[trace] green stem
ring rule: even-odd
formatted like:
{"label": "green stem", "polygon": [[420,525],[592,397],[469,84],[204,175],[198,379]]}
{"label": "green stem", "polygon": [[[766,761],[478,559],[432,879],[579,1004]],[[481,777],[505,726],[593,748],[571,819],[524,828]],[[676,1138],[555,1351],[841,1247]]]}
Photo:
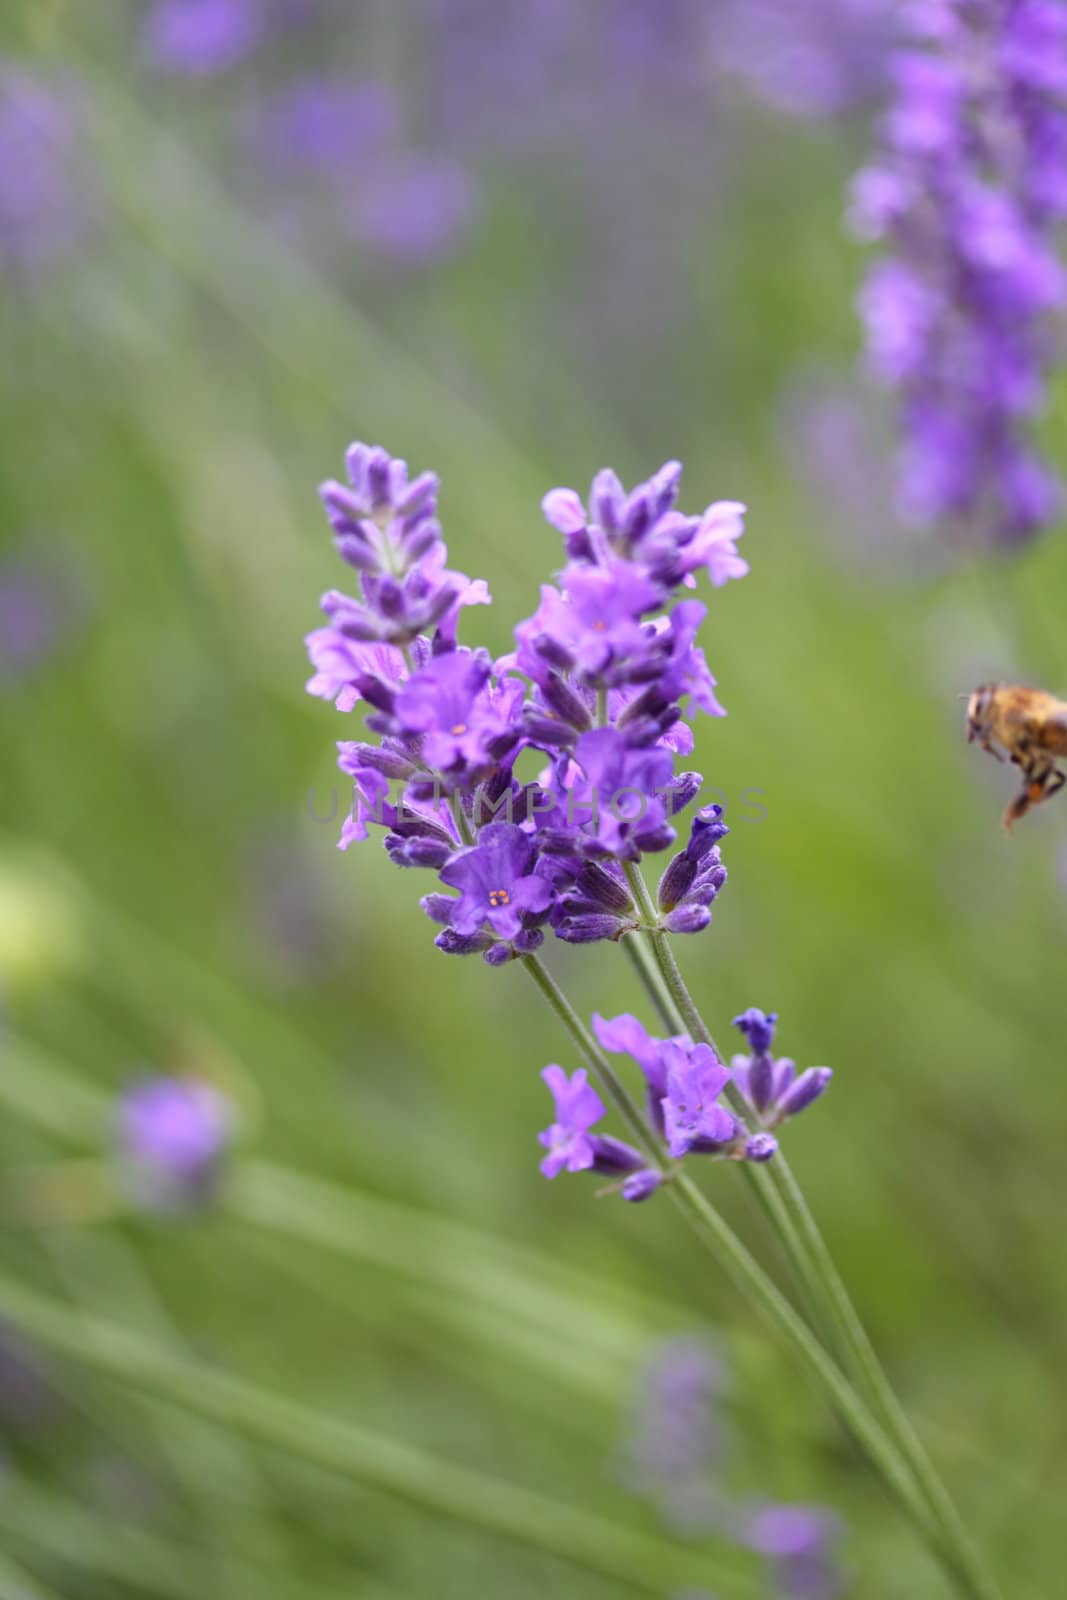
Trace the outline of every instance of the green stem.
{"label": "green stem", "polygon": [[[925,1501],[917,1494],[915,1484],[866,1406],[796,1312],[699,1189],[685,1176],[678,1173],[667,1187],[692,1226],[719,1261],[725,1265],[736,1285],[749,1297],[768,1321],[791,1345],[808,1372],[830,1396],[844,1420],[926,1535],[936,1542],[936,1528],[931,1525]],[[553,978],[535,957],[524,957],[524,963],[581,1054],[647,1148],[652,1141],[636,1108],[602,1052]]]}
{"label": "green stem", "polygon": [[[652,940],[653,959],[642,945],[635,963],[656,1008],[670,1033],[682,1032],[710,1045],[719,1060],[726,1060],[691,1004],[686,1011],[679,991],[685,988],[665,935],[659,928],[660,914],[638,865],[628,862],[624,870],[641,914],[644,931]],[[847,1360],[848,1345],[841,1337],[834,1317],[828,1313],[808,1267],[803,1241],[776,1185],[762,1165],[743,1163],[746,1180],[786,1254],[808,1321],[841,1362]],[[731,1108],[744,1128],[749,1128],[749,1108],[732,1082],[725,1090]]]}
{"label": "green stem", "polygon": [[677,1024],[656,968],[652,963],[639,933],[631,933],[618,941],[634,968],[662,1025],[668,1034],[673,1035],[677,1030]]}
{"label": "green stem", "polygon": [[[775,1215],[784,1216],[787,1226],[782,1238],[811,1301],[820,1309],[820,1321],[830,1325],[857,1382],[863,1387],[940,1526],[954,1566],[974,1594],[994,1599],[1000,1592],[973,1545],[954,1504],[891,1385],[866,1332],[801,1189],[782,1152],[752,1177],[771,1199]],[[690,995],[666,934],[658,929],[652,933],[652,945],[662,977],[682,1025],[694,1040],[708,1044],[720,1059],[725,1059]],[[637,868],[628,868],[629,881],[645,917],[655,916],[655,908],[643,878]],[[740,1098],[734,1089],[731,1104]]]}

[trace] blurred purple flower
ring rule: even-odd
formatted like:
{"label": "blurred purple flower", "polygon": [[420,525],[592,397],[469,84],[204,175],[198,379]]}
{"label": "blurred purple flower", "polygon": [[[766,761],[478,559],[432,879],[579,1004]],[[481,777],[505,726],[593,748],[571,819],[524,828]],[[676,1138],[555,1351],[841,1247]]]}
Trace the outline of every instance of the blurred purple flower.
{"label": "blurred purple flower", "polygon": [[692,1537],[707,1533],[723,1522],[723,1505],[719,1482],[726,1460],[726,1435],[723,1407],[728,1385],[725,1363],[706,1343],[694,1337],[675,1337],[656,1343],[639,1375],[622,1465],[624,1479],[633,1491],[651,1500],[673,1532]]}
{"label": "blurred purple flower", "polygon": [[886,244],[888,255],[873,265],[860,298],[872,371],[897,396],[901,430],[898,501],[904,517],[919,526],[941,524],[952,534],[979,543],[1016,544],[1056,517],[1060,485],[1032,447],[1031,422],[1043,406],[1047,377],[1062,356],[1051,318],[1067,304],[1067,277],[1055,251],[1067,209],[1067,8],[1045,0],[940,0],[905,11],[910,47],[893,57],[894,100],[883,125],[880,157],[853,185],[851,221],[858,236]]}
{"label": "blurred purple flower", "polygon": [[86,175],[77,165],[84,118],[83,90],[72,78],[33,72],[14,60],[0,60],[0,265],[29,273],[69,254],[86,236],[93,213],[92,189]]}
{"label": "blurred purple flower", "polygon": [[44,558],[29,549],[0,558],[0,690],[26,677],[56,653],[78,628],[85,613],[85,599],[66,562]]}
{"label": "blurred purple flower", "polygon": [[355,241],[390,261],[412,267],[436,263],[455,251],[469,232],[477,214],[478,188],[470,172],[452,158],[412,151],[399,151],[354,177],[340,198],[342,218]]}
{"label": "blurred purple flower", "polygon": [[119,1150],[132,1198],[147,1210],[170,1211],[191,1209],[209,1199],[220,1176],[233,1131],[233,1110],[226,1098],[210,1084],[189,1078],[159,1076],[140,1079],[127,1089],[120,1099],[118,1119]]}
{"label": "blurred purple flower", "polygon": [[724,0],[716,9],[710,33],[717,66],[745,79],[757,93],[779,109],[793,115],[820,117],[840,113],[880,94],[887,76],[887,54],[893,36],[895,0],[807,0],[802,5],[789,0]]}
{"label": "blurred purple flower", "polygon": [[266,0],[156,0],[142,25],[141,48],[144,58],[157,70],[173,73],[206,76],[227,71],[257,49],[267,35],[271,22]]}
{"label": "blurred purple flower", "polygon": [[353,163],[394,142],[400,125],[400,107],[394,90],[385,82],[319,75],[307,76],[244,107],[241,120],[250,151],[274,176],[287,169],[333,173],[351,172]]}
{"label": "blurred purple flower", "polygon": [[777,1590],[784,1600],[835,1600],[843,1593],[843,1578],[835,1560],[835,1547],[841,1536],[841,1523],[832,1513],[820,1507],[771,1504],[752,1514],[745,1529],[744,1542],[766,1558],[770,1564]]}

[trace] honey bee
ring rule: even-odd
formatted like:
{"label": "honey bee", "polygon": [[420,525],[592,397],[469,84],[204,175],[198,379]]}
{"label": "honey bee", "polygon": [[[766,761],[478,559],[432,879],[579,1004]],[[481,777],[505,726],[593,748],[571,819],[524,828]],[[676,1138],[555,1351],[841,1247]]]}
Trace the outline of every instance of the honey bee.
{"label": "honey bee", "polygon": [[1067,774],[1054,764],[1057,757],[1067,758],[1067,702],[1047,692],[1019,685],[989,684],[977,688],[969,697],[967,709],[967,737],[1002,762],[1005,756],[993,745],[995,740],[1024,775],[1023,787],[1004,812],[1003,823],[1008,831],[1033,806],[1051,798],[1067,781]]}

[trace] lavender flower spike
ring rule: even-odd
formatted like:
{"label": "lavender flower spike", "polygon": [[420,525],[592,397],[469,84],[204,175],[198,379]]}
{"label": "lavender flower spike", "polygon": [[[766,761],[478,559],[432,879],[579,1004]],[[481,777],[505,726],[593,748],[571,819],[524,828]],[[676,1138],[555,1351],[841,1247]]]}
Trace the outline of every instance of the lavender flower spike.
{"label": "lavender flower spike", "polygon": [[872,268],[860,300],[872,370],[899,398],[902,432],[899,499],[904,517],[919,524],[944,523],[976,543],[1017,544],[1054,518],[1061,487],[1032,448],[1029,425],[1043,406],[1047,377],[1061,355],[1051,316],[1067,305],[1067,277],[1055,253],[1057,231],[1067,213],[1067,10],[1042,0],[941,0],[903,9],[915,44],[894,61],[895,99],[883,127],[882,152],[854,184],[851,221],[858,235],[886,243],[890,253]]}

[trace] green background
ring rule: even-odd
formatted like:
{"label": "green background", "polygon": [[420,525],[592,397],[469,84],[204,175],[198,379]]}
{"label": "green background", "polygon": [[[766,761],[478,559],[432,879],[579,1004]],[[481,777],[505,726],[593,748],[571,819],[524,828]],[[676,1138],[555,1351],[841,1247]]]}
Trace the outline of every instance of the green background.
{"label": "green background", "polygon": [[[704,642],[729,718],[698,726],[695,764],[736,815],[714,927],[678,952],[718,1036],[745,1005],[778,1009],[783,1051],[836,1069],[829,1097],[788,1131],[789,1154],[895,1382],[1013,1598],[1058,1592],[1067,1449],[1064,1352],[1064,804],[1001,833],[1010,778],[963,742],[959,694],[999,674],[1067,689],[1062,632],[1067,556],[1059,530],[1013,560],[944,553],[894,529],[876,426],[871,475],[845,500],[807,474],[782,402],[805,372],[852,386],[860,338],[851,306],[864,263],[841,223],[844,187],[870,141],[869,121],[789,121],[735,89],[721,98],[705,177],[660,224],[687,234],[682,267],[653,280],[662,330],[649,337],[640,300],[611,325],[595,318],[606,264],[585,248],[596,226],[566,190],[567,148],[526,166],[485,157],[480,218],[459,252],[438,266],[396,274],[304,239],[282,245],[242,196],[224,146],[227,84],[158,86],[136,67],[125,8],[29,7],[6,23],[6,46],[81,72],[93,104],[86,166],[101,220],[78,257],[5,293],[0,409],[0,525],[5,546],[38,549],[78,577],[87,606],[56,655],[0,697],[0,985],[6,998],[0,1096],[5,1188],[2,1273],[64,1305],[69,1349],[40,1350],[56,1404],[40,1430],[9,1429],[0,1511],[5,1593],[107,1595],[605,1596],[632,1592],[611,1530],[566,1531],[579,1512],[637,1539],[665,1594],[700,1585],[723,1599],[768,1592],[759,1564],[718,1541],[685,1545],[619,1479],[633,1384],[656,1336],[697,1332],[731,1361],[729,1493],[830,1505],[845,1518],[850,1594],[891,1599],[947,1592],[878,1482],[666,1206],[595,1202],[592,1182],[541,1180],[534,1134],[547,1121],[541,1066],[578,1064],[521,972],[440,957],[416,902],[428,880],[395,872],[374,844],[336,854],[338,823],[315,821],[335,786],[332,743],[352,726],[304,691],[303,638],[323,588],[344,583],[314,491],[360,437],[437,471],[452,563],[489,581],[495,605],[464,618],[464,638],[502,651],[559,557],[539,497],[611,463],[628,483],[679,456],[687,510],[724,496],[747,501],[749,578],[713,595]],[[98,1217],[88,1160],[107,1152],[114,1093],[144,1067],[235,1074],[256,1087],[262,1117],[217,1211],[192,1221]],[[240,1428],[232,1395],[208,1418],[78,1327],[86,1314],[139,1331],[165,1363],[190,1359],[256,1386]],[[548,960],[582,1013],[644,1008],[618,950],[551,948]],[[294,973],[274,946],[270,893],[295,879],[311,905],[321,953]],[[708,1168],[707,1190],[769,1265],[781,1265],[732,1168]],[[460,1468],[537,1493],[507,1510],[527,1534],[494,1532],[492,1503]],[[329,1466],[319,1424],[372,1435],[359,1468]],[[277,1437],[266,1395],[296,1404],[292,1448]],[[333,63],[362,65],[359,38],[340,31]],[[398,83],[412,68],[399,25],[388,53]],[[742,789],[763,791],[764,820],[739,812]]]}

